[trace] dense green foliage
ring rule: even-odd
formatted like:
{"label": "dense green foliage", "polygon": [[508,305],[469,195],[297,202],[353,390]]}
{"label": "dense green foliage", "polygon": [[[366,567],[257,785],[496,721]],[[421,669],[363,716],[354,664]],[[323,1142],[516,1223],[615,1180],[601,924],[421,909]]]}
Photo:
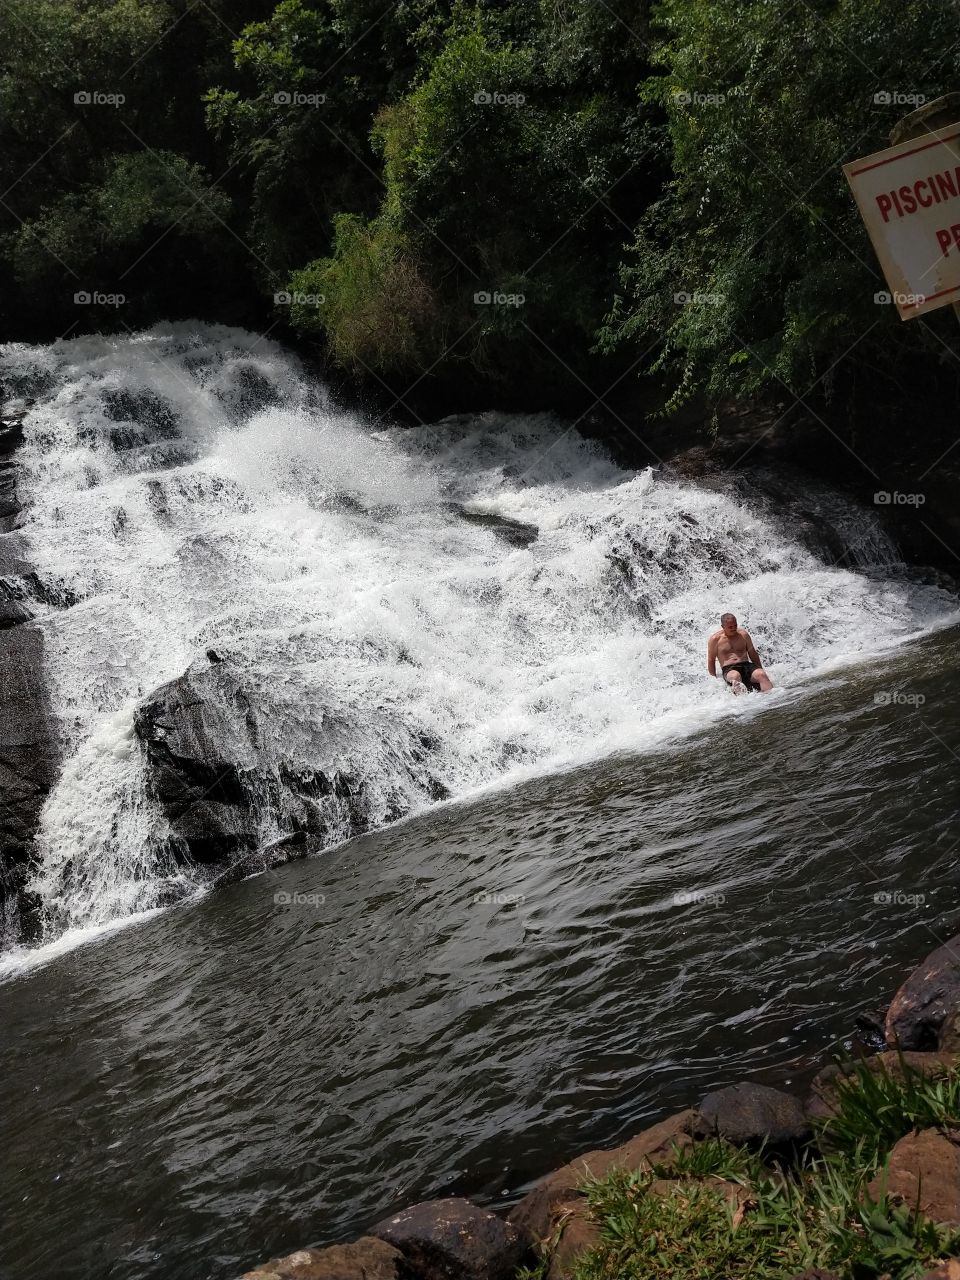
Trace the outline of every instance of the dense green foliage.
{"label": "dense green foliage", "polygon": [[[786,0],[663,0],[657,14],[664,37],[655,58],[664,75],[645,84],[643,96],[660,101],[667,115],[674,179],[644,215],[621,278],[627,292],[614,308],[605,335],[607,343],[656,341],[662,364],[675,375],[676,396],[705,385],[714,396],[784,384],[799,395],[818,387],[821,397],[839,375],[888,378],[924,345],[939,356],[942,343],[923,320],[904,333],[891,305],[876,305],[874,294],[887,289],[841,170],[841,164],[889,144],[888,131],[914,104],[959,88],[953,49],[960,34],[960,11],[941,0],[822,0],[796,5]],[[677,291],[706,298],[703,304],[674,305]]]}
{"label": "dense green foliage", "polygon": [[[814,404],[864,388],[877,396],[940,375],[949,313],[901,326],[892,307],[873,303],[883,281],[839,166],[882,145],[912,96],[931,98],[956,88],[960,11],[939,0],[509,0],[209,0],[5,0],[0,9],[0,313],[6,337],[47,336],[75,327],[131,327],[168,316],[195,316],[291,330],[319,344],[337,364],[375,382],[499,388],[505,402],[525,392],[546,405],[571,395],[587,409],[617,381],[653,373],[671,404],[703,390],[714,398],[788,388]],[[78,312],[73,296],[99,292],[125,298]]]}

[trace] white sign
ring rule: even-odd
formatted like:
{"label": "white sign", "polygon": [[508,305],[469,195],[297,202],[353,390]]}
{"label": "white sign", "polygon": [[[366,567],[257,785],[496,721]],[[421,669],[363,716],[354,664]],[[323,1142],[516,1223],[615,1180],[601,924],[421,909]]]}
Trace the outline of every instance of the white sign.
{"label": "white sign", "polygon": [[[960,123],[927,134],[843,166],[890,290],[890,300],[896,303],[901,319],[908,319],[960,300]],[[887,300],[887,295],[877,295],[878,300]]]}

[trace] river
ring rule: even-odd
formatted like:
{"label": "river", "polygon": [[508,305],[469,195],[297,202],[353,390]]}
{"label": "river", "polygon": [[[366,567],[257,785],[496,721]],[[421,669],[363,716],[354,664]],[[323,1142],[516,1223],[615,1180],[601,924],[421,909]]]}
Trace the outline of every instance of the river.
{"label": "river", "polygon": [[[42,616],[49,698],[64,743],[61,773],[45,808],[32,884],[46,904],[44,937],[0,960],[3,1233],[0,1262],[12,1278],[224,1279],[268,1255],[358,1232],[394,1207],[453,1191],[500,1204],[577,1151],[614,1142],[713,1086],[748,1077],[796,1089],[851,1035],[855,1013],[880,1005],[908,968],[957,928],[957,599],[904,568],[869,516],[821,493],[804,497],[845,534],[846,564],[802,535],[795,516],[723,476],[696,484],[654,471],[629,472],[549,420],[481,415],[407,433],[377,429],[334,409],[282,351],[231,331],[160,330],[145,337],[4,349],[5,370],[30,370],[35,403],[25,423],[23,532],[41,576],[62,590]],[[335,744],[367,781],[366,835],[335,832],[307,858],[211,893],[190,861],[173,861],[131,726],[136,703],[215,644],[224,648],[280,731],[263,767],[334,750],[312,732],[332,705],[356,738]],[[704,634],[731,604],[750,626],[778,688],[766,697],[731,698],[704,672]],[[425,769],[451,799],[438,802],[406,752],[411,733],[428,742]],[[259,813],[264,840],[283,832],[282,813]]]}

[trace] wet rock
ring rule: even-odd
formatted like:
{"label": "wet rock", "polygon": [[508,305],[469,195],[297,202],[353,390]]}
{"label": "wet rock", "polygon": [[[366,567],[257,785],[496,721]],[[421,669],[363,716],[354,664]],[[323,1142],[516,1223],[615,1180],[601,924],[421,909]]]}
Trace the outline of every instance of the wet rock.
{"label": "wet rock", "polygon": [[23,438],[22,420],[28,404],[6,405],[0,432],[0,530],[4,535],[0,540],[0,948],[33,938],[40,929],[39,901],[25,890],[41,808],[55,777],[58,753],[43,676],[43,633],[29,622],[34,612],[30,606],[31,586],[35,579],[25,558],[25,548],[14,530],[20,510],[16,492],[15,452]]}
{"label": "wet rock", "polygon": [[584,1153],[542,1179],[509,1213],[508,1221],[528,1232],[536,1241],[543,1242],[549,1239],[554,1212],[559,1204],[573,1200],[583,1193],[579,1189],[589,1178],[601,1178],[615,1168],[634,1170],[652,1168],[654,1164],[669,1165],[679,1150],[687,1149],[699,1138],[707,1135],[709,1129],[699,1112],[688,1108],[649,1128],[617,1147]]}
{"label": "wet rock", "polygon": [[452,508],[466,522],[490,529],[495,534],[510,545],[520,548],[525,548],[538,539],[539,529],[535,526],[494,513],[472,511],[457,504],[451,504]]}
{"label": "wet rock", "polygon": [[406,1280],[402,1254],[382,1240],[367,1236],[353,1243],[325,1248],[300,1250],[284,1257],[267,1262],[244,1274],[239,1280]]}
{"label": "wet rock", "polygon": [[29,594],[24,580],[14,577],[2,577],[0,581],[0,630],[19,625],[33,618],[33,612],[29,603]]}
{"label": "wet rock", "polygon": [[[265,681],[213,648],[214,661],[205,653],[183,675],[155,690],[134,713],[134,729],[146,755],[150,789],[163,811],[170,828],[169,851],[172,856],[208,868],[207,877],[221,875],[242,862],[252,870],[277,865],[279,850],[292,857],[297,846],[276,841],[270,858],[258,866],[248,860],[262,847],[264,829],[276,831],[281,837],[307,834],[326,842],[348,838],[367,830],[374,818],[390,820],[403,816],[414,802],[447,793],[432,773],[433,759],[429,743],[389,711],[362,713],[354,708],[332,706],[308,712],[284,699],[286,684],[281,675]],[[364,759],[383,752],[388,741],[393,762],[407,768],[378,789],[359,772]],[[240,866],[234,879],[252,873]]]}
{"label": "wet rock", "polygon": [[890,1197],[919,1211],[940,1224],[955,1227],[960,1226],[960,1149],[944,1135],[932,1128],[921,1132],[908,1134],[895,1145],[890,1154],[888,1168],[870,1183],[868,1190],[871,1198],[876,1201],[886,1192]]}
{"label": "wet rock", "polygon": [[23,625],[0,631],[0,852],[0,944],[6,945],[33,937],[39,926],[36,900],[26,890],[35,836],[42,806],[56,775],[57,751],[43,678],[43,636],[39,628]]}
{"label": "wet rock", "polygon": [[922,1051],[960,1049],[960,935],[933,951],[899,988],[888,1010],[885,1025],[886,1041],[892,1047]]}
{"label": "wet rock", "polygon": [[[950,1069],[960,1065],[960,1055],[949,1053],[894,1052],[888,1051],[862,1059],[857,1065],[873,1072],[885,1072],[897,1078],[902,1076],[904,1066],[925,1076],[943,1075]],[[819,1072],[813,1079],[805,1105],[805,1113],[812,1122],[826,1120],[836,1112],[837,1086],[841,1080],[851,1078],[853,1074],[853,1066],[830,1064]]]}
{"label": "wet rock", "polygon": [[309,848],[307,832],[300,831],[281,838],[262,848],[254,850],[245,855],[216,877],[211,887],[218,888],[238,882],[251,876],[280,866],[286,863],[306,856]]}
{"label": "wet rock", "polygon": [[886,1048],[885,1029],[885,1010],[865,1011],[855,1016],[856,1036],[859,1043],[866,1049],[874,1053],[882,1051]]}
{"label": "wet rock", "polygon": [[386,1219],[372,1228],[370,1233],[399,1250],[419,1280],[514,1280],[515,1271],[530,1252],[531,1239],[514,1225],[462,1199],[452,1198],[418,1204]]}
{"label": "wet rock", "polygon": [[300,772],[274,763],[263,747],[277,736],[245,689],[242,680],[226,661],[191,670],[160,688],[135,712],[134,730],[145,747],[153,791],[171,827],[175,849],[185,850],[192,860],[205,864],[230,863],[230,867],[256,852],[259,841],[259,809],[281,810],[281,790],[285,791],[290,825],[320,833],[324,830],[324,808],[337,808],[352,798],[347,780]]}
{"label": "wet rock", "polygon": [[782,1147],[803,1141],[811,1135],[811,1125],[800,1100],[779,1090],[758,1084],[746,1083],[731,1086],[712,1092],[705,1097],[698,1109],[711,1130],[735,1144],[767,1144],[773,1147]]}

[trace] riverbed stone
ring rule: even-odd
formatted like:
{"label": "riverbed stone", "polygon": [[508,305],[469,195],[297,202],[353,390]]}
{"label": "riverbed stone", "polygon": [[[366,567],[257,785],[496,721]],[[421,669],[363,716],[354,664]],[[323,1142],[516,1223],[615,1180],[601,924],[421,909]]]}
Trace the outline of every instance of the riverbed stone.
{"label": "riverbed stone", "polygon": [[529,1236],[515,1225],[461,1198],[450,1198],[421,1203],[407,1208],[375,1225],[369,1232],[399,1250],[419,1280],[513,1280],[516,1269],[530,1252],[532,1242]]}
{"label": "riverbed stone", "polygon": [[803,1141],[811,1135],[811,1124],[799,1099],[782,1091],[761,1084],[745,1083],[729,1086],[710,1093],[702,1101],[699,1108],[701,1115],[714,1132],[736,1145],[766,1143],[775,1148]]}
{"label": "riverbed stone", "polygon": [[887,1013],[885,1028],[887,1043],[892,1047],[921,1051],[960,1049],[960,934],[934,950],[910,975],[897,991]]}
{"label": "riverbed stone", "polygon": [[407,1275],[402,1254],[383,1240],[367,1236],[355,1242],[321,1249],[304,1249],[265,1263],[245,1273],[239,1280],[406,1280]]}
{"label": "riverbed stone", "polygon": [[509,1213],[508,1221],[528,1232],[539,1243],[550,1238],[555,1207],[564,1202],[571,1202],[581,1195],[583,1184],[590,1179],[603,1177],[616,1167],[630,1170],[649,1169],[655,1164],[669,1165],[679,1150],[687,1149],[710,1131],[699,1111],[688,1108],[669,1117],[616,1147],[586,1152],[541,1179]]}
{"label": "riverbed stone", "polygon": [[[942,1075],[960,1066],[960,1055],[949,1052],[918,1052],[908,1051],[900,1053],[888,1050],[859,1060],[859,1065],[873,1072],[884,1072],[896,1078],[902,1077],[904,1067],[927,1077]],[[849,1078],[853,1072],[853,1066],[830,1064],[819,1072],[813,1079],[805,1104],[805,1112],[811,1121],[824,1121],[835,1113],[836,1107],[837,1086],[841,1080]]]}
{"label": "riverbed stone", "polygon": [[919,1211],[938,1223],[954,1227],[960,1226],[960,1149],[943,1134],[933,1128],[917,1133],[910,1133],[898,1141],[890,1153],[887,1171],[878,1175],[870,1184],[868,1190],[872,1199],[878,1200],[886,1189],[887,1194],[912,1208],[918,1207]]}

